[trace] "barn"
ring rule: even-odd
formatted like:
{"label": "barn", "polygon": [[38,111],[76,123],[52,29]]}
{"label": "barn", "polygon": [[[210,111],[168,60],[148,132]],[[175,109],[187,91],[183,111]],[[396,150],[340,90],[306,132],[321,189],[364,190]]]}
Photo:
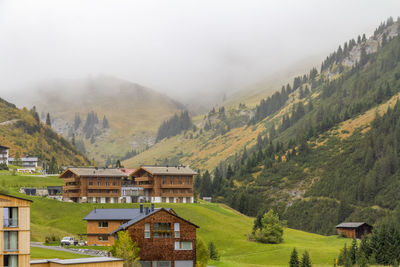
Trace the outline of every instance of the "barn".
{"label": "barn", "polygon": [[343,235],[348,238],[354,238],[361,239],[363,235],[371,233],[373,227],[370,225],[364,222],[344,222],[336,226],[337,231],[338,235]]}

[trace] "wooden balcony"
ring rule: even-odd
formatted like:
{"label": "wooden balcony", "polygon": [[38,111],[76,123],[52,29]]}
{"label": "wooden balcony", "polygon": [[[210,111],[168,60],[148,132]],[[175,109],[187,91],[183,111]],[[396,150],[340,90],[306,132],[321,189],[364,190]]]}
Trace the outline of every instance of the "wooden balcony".
{"label": "wooden balcony", "polygon": [[119,193],[87,193],[87,197],[119,197],[122,195]]}
{"label": "wooden balcony", "polygon": [[175,189],[188,188],[188,189],[193,188],[193,184],[161,184],[161,188]]}
{"label": "wooden balcony", "polygon": [[148,182],[153,180],[153,178],[144,176],[140,177],[135,177],[134,180],[136,182]]}
{"label": "wooden balcony", "polygon": [[63,191],[74,190],[79,190],[81,186],[79,185],[65,185],[67,186],[63,186]]}
{"label": "wooden balcony", "polygon": [[104,185],[106,184],[100,185],[95,184],[93,185],[88,185],[88,189],[121,189],[121,185]]}
{"label": "wooden balcony", "polygon": [[155,186],[152,184],[138,184],[134,186],[137,187],[141,187],[145,189],[153,188]]}
{"label": "wooden balcony", "polygon": [[193,193],[161,193],[161,197],[193,197]]}
{"label": "wooden balcony", "polygon": [[71,177],[73,178],[62,178],[65,183],[74,182],[78,182],[81,180],[79,178],[75,178]]}
{"label": "wooden balcony", "polygon": [[78,192],[71,193],[69,192],[64,192],[63,195],[63,197],[73,198],[74,197],[79,197],[82,195]]}

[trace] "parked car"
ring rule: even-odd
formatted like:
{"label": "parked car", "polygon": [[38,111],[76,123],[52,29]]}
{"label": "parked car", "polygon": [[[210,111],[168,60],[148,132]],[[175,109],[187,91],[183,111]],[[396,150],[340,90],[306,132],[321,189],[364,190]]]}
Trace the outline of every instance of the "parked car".
{"label": "parked car", "polygon": [[61,241],[61,246],[66,246],[77,245],[78,243],[78,241],[73,237],[63,237]]}

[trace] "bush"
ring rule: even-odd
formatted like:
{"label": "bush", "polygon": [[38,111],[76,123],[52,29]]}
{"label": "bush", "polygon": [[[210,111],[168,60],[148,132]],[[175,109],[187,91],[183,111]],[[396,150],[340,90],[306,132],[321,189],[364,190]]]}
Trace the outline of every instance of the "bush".
{"label": "bush", "polygon": [[280,222],[278,214],[273,211],[274,210],[270,210],[266,213],[265,213],[261,220],[261,225],[255,225],[253,233],[250,234],[249,237],[250,240],[254,240],[261,243],[277,244],[283,242],[283,229],[286,224],[285,220]]}

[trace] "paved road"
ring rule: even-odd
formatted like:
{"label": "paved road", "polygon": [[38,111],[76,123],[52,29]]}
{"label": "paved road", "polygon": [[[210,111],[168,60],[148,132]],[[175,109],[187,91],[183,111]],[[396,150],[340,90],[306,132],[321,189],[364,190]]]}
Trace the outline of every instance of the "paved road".
{"label": "paved road", "polygon": [[59,246],[46,246],[42,244],[44,243],[38,242],[32,242],[29,244],[33,247],[36,247],[53,250],[61,251],[66,252],[79,254],[83,255],[87,255],[91,256],[93,255],[88,253],[82,252],[81,252],[73,250]]}

